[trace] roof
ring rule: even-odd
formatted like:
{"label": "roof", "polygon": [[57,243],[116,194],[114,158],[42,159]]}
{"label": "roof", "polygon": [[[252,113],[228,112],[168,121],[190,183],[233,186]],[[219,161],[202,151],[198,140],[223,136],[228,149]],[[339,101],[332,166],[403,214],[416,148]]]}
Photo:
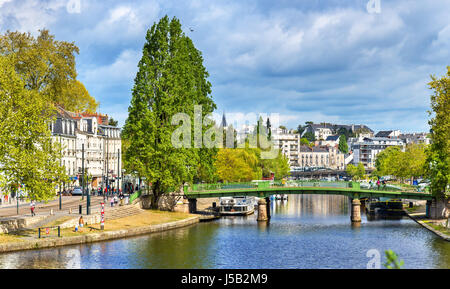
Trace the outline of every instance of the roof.
{"label": "roof", "polygon": [[336,135],[332,136],[328,136],[326,140],[327,141],[335,141],[339,140],[340,136],[341,135]]}
{"label": "roof", "polygon": [[379,137],[388,137],[394,132],[391,130],[389,131],[380,131],[374,136]]}
{"label": "roof", "polygon": [[328,148],[326,147],[312,147],[312,148],[308,146],[302,145],[300,148],[300,152],[304,152],[319,153],[328,153]]}
{"label": "roof", "polygon": [[364,141],[403,141],[399,138],[395,138],[379,137],[373,137],[371,138],[364,138]]}
{"label": "roof", "polygon": [[353,129],[356,130],[362,129],[370,131],[372,134],[374,131],[365,125],[344,125],[327,123],[324,123],[320,124],[314,124],[308,125],[314,130],[321,128],[327,128],[333,130],[339,130],[340,128],[344,128],[349,131]]}

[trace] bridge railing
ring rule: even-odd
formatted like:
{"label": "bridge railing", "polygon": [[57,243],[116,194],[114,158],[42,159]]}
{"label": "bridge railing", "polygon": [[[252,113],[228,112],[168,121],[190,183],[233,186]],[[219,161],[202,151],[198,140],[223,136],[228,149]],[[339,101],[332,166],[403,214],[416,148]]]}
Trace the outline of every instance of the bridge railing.
{"label": "bridge railing", "polygon": [[288,182],[280,181],[260,181],[258,182],[227,183],[201,184],[195,184],[188,188],[185,188],[186,191],[192,191],[196,192],[207,191],[228,190],[239,189],[264,189],[282,187],[318,187],[341,188],[347,188],[377,191],[404,191],[404,189],[400,187],[388,184],[379,186],[376,184],[369,185],[368,183],[364,183],[343,181],[286,181]]}

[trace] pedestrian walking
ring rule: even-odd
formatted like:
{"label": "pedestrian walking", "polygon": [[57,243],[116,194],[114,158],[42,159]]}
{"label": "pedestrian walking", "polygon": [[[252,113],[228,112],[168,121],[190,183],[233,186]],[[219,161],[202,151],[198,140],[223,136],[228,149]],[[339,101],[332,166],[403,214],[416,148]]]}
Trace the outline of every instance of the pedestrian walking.
{"label": "pedestrian walking", "polygon": [[31,213],[32,217],[35,216],[35,202],[33,201],[31,201],[30,206]]}
{"label": "pedestrian walking", "polygon": [[113,207],[114,207],[114,198],[111,198],[110,201],[110,206]]}

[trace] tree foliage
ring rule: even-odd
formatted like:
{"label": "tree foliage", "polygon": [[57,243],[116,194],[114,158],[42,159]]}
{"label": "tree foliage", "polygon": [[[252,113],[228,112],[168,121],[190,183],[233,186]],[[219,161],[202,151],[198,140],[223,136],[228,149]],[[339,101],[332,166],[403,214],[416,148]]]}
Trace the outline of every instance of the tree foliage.
{"label": "tree foliage", "polygon": [[281,179],[288,176],[290,173],[290,166],[287,158],[279,152],[276,158],[272,159],[261,159],[261,149],[257,148],[247,148],[229,149],[220,149],[217,158],[215,165],[217,169],[218,179],[225,182],[238,182],[255,180],[259,180],[263,177],[270,177],[271,173],[274,173],[276,179]]}
{"label": "tree foliage", "polygon": [[365,168],[363,164],[359,162],[358,166],[355,166],[351,164],[348,165],[346,171],[348,175],[352,177],[352,179],[357,180],[359,180],[363,178],[365,174]]}
{"label": "tree foliage", "polygon": [[7,31],[6,33],[0,36],[0,55],[6,56],[14,54],[13,63],[15,70],[24,82],[26,88],[37,91],[40,96],[51,102],[71,111],[78,111],[95,112],[99,104],[91,97],[83,84],[77,80],[77,75],[75,63],[75,54],[79,54],[79,48],[73,43],[55,40],[54,36],[46,29],[38,31],[41,33],[35,38],[29,33],[24,33]]}
{"label": "tree foliage", "polygon": [[220,149],[218,153],[215,165],[217,169],[219,180],[226,182],[241,182],[262,179],[262,170],[259,165],[259,153],[257,149],[247,149],[249,148],[241,149],[232,149],[227,148],[223,149]]}
{"label": "tree foliage", "polygon": [[444,197],[449,194],[450,174],[450,65],[447,69],[447,75],[439,79],[433,76],[429,86],[435,93],[431,96],[431,110],[429,113],[432,118],[429,122],[431,128],[431,132],[430,136],[432,143],[427,152],[427,172],[431,180],[431,184],[430,185],[433,195],[437,197]]}
{"label": "tree foliage", "polygon": [[[152,190],[152,205],[155,209],[158,205],[158,201],[162,194],[178,188],[186,182],[192,182],[196,175],[213,172],[215,149],[193,148],[194,139],[187,142],[192,146],[175,148],[171,141],[172,136],[177,127],[171,124],[172,117],[179,113],[185,113],[192,121],[194,117],[195,104],[202,106],[202,120],[208,115],[213,112],[216,107],[211,97],[211,85],[207,79],[209,75],[204,66],[201,52],[196,49],[191,39],[183,33],[180,21],[175,18],[171,20],[166,16],[148,30],[142,56],[138,66],[138,72],[135,79],[129,113],[124,128],[123,137],[129,142],[129,146],[125,153],[126,164],[133,167],[140,177],[143,177]],[[201,128],[203,133],[212,126],[203,124]]]}
{"label": "tree foliage", "polygon": [[310,142],[312,142],[316,141],[315,134],[311,132],[307,132],[302,136],[305,138]]}
{"label": "tree foliage", "polygon": [[345,154],[347,154],[349,150],[348,151],[348,146],[345,135],[341,135],[339,141],[339,151],[340,151]]}
{"label": "tree foliage", "polygon": [[377,174],[383,176],[390,175],[402,180],[410,178],[417,178],[425,174],[426,155],[425,152],[426,146],[423,144],[416,144],[412,143],[407,145],[405,151],[403,152],[401,147],[396,146],[389,147],[377,155],[376,164]]}
{"label": "tree foliage", "polygon": [[19,184],[28,195],[28,199],[39,200],[47,200],[54,196],[55,185],[67,180],[64,168],[60,166],[60,148],[58,143],[52,143],[49,125],[54,115],[52,105],[43,98],[38,91],[26,88],[25,82],[16,72],[14,66],[15,60],[13,55],[0,56],[0,152],[1,186],[17,191]]}

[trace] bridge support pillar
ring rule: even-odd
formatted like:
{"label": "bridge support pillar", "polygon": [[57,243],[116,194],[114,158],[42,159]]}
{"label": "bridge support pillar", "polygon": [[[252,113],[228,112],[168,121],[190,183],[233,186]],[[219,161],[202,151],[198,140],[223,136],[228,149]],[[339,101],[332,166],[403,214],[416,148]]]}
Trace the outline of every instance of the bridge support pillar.
{"label": "bridge support pillar", "polygon": [[351,221],[354,223],[360,223],[361,221],[361,210],[360,212],[361,203],[359,199],[354,199],[352,200],[351,211]]}
{"label": "bridge support pillar", "polygon": [[434,219],[445,219],[450,217],[450,200],[440,200],[433,199],[430,205],[429,212],[429,218]]}
{"label": "bridge support pillar", "polygon": [[189,203],[188,208],[189,206],[189,213],[192,213],[193,214],[197,212],[197,199],[188,199]]}
{"label": "bridge support pillar", "polygon": [[271,202],[270,197],[267,197],[265,198],[266,202],[267,217],[270,221],[271,217],[271,210],[270,212]]}
{"label": "bridge support pillar", "polygon": [[260,222],[264,222],[269,220],[268,216],[267,215],[267,203],[265,199],[261,198],[258,202],[258,212],[257,221]]}

